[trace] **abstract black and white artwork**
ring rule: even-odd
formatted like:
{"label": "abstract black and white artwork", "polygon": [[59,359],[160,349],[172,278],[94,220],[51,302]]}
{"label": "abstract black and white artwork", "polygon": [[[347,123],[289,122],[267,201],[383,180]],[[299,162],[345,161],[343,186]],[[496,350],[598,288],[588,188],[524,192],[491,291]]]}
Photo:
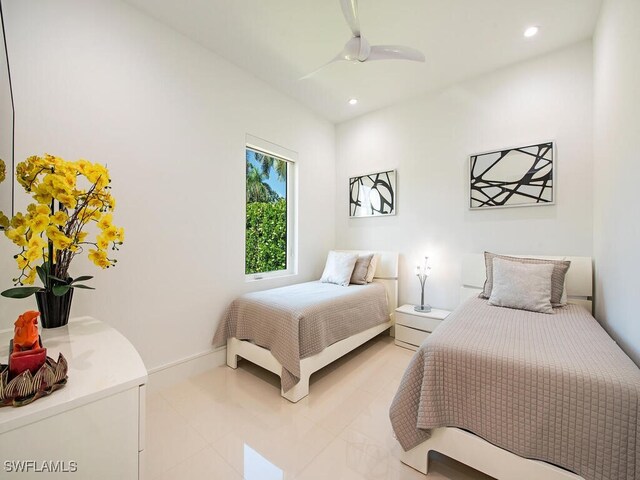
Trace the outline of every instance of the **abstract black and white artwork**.
{"label": "abstract black and white artwork", "polygon": [[479,154],[470,156],[470,209],[476,209],[506,207],[550,205],[554,203],[554,145],[552,141],[544,143]]}
{"label": "abstract black and white artwork", "polygon": [[354,177],[350,177],[349,184],[350,202],[349,200],[350,217],[367,217],[374,216],[395,215],[396,211],[396,170],[381,172]]}

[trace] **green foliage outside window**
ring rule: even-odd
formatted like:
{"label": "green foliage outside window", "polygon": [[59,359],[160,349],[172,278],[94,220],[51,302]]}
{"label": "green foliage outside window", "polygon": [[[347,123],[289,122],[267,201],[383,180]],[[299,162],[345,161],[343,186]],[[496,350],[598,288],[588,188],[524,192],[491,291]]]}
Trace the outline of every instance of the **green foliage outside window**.
{"label": "green foliage outside window", "polygon": [[274,203],[258,202],[248,203],[246,214],[246,274],[251,274],[282,270],[287,269],[287,209],[286,200],[280,199]]}
{"label": "green foliage outside window", "polygon": [[[246,168],[246,227],[245,250],[245,274],[251,274],[287,270],[287,202],[286,197],[287,163],[283,160],[247,149]],[[273,188],[281,190],[280,194]]]}

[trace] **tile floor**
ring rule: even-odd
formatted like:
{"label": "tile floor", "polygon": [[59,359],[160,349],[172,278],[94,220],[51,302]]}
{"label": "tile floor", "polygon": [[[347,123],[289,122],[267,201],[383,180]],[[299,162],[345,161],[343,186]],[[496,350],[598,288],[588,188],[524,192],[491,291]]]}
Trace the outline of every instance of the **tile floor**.
{"label": "tile floor", "polygon": [[388,409],[412,352],[394,345],[391,336],[379,336],[311,377],[311,394],[295,405],[280,397],[279,377],[242,360],[237,370],[219,367],[148,397],[146,455],[148,480],[164,480],[189,478],[262,480],[423,479],[485,480],[491,478],[452,460],[437,455],[432,458],[428,478],[398,460],[400,448],[393,438],[388,415]]}

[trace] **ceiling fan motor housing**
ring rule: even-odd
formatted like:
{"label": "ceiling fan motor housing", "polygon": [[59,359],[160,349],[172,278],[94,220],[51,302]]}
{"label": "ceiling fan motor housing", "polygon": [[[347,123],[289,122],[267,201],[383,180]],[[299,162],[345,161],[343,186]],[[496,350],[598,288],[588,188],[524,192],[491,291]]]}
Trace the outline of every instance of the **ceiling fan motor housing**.
{"label": "ceiling fan motor housing", "polygon": [[368,58],[370,54],[371,48],[368,42],[363,37],[353,36],[345,45],[344,51],[344,56],[345,60],[352,61],[358,61],[363,62]]}

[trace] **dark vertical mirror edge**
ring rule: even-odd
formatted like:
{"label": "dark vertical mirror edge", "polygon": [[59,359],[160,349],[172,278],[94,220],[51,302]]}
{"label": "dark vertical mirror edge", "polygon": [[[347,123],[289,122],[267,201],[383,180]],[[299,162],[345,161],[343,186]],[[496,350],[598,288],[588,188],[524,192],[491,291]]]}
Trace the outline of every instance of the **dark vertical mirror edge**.
{"label": "dark vertical mirror edge", "polygon": [[[6,150],[10,152],[10,157],[5,161],[6,165],[6,177],[4,183],[11,189],[10,198],[10,210],[3,213],[11,218],[15,210],[15,144],[15,107],[13,94],[12,83],[5,27],[5,20],[2,0],[0,0],[0,26],[2,30],[2,34],[3,50],[0,54],[4,55],[6,63],[6,71],[8,87],[8,92],[10,97],[11,115],[10,135],[5,138],[10,138],[10,148]],[[0,125],[0,128],[5,128],[4,125]],[[0,72],[0,75],[4,75],[4,72]],[[4,229],[0,225],[0,230]]]}

